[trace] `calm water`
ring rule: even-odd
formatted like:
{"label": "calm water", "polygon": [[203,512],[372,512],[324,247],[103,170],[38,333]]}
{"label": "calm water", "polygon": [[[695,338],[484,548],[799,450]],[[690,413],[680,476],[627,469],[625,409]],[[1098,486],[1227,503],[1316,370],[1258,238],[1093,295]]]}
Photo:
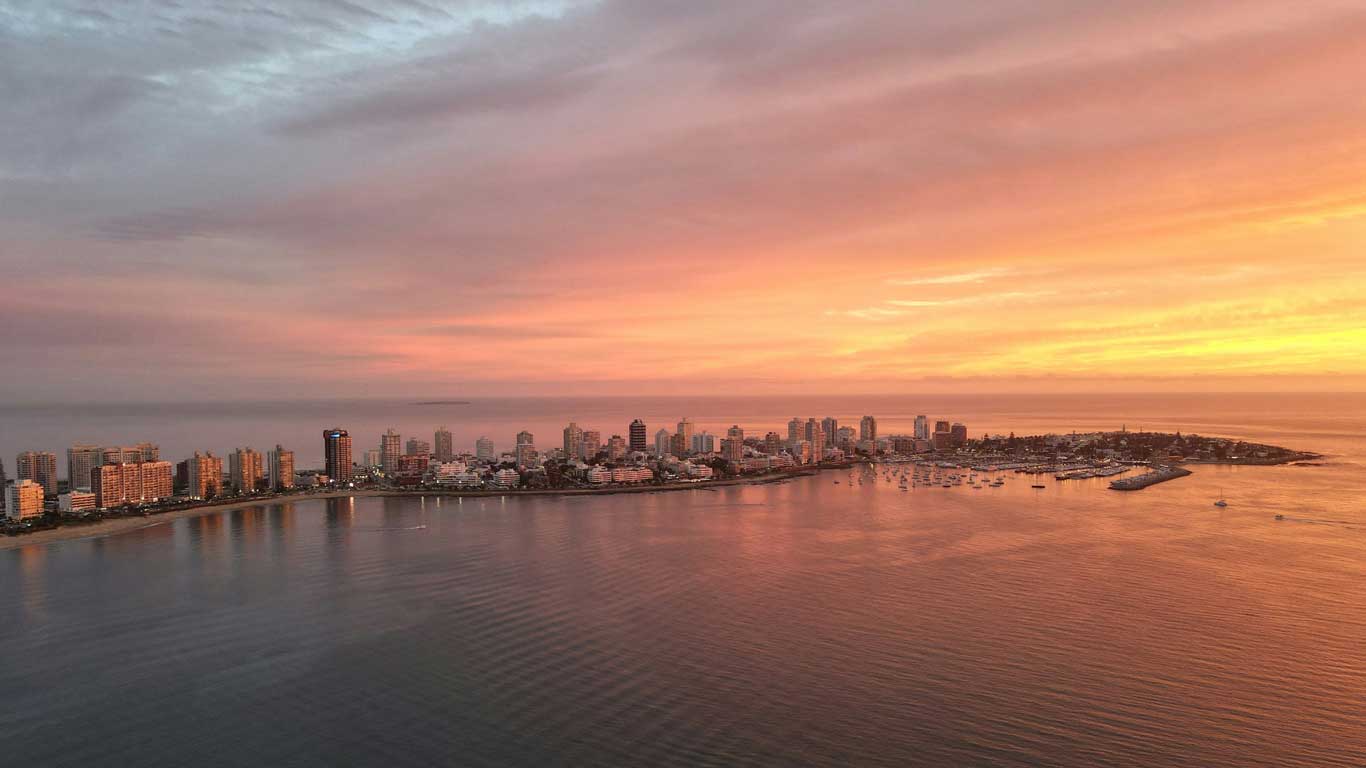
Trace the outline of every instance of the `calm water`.
{"label": "calm water", "polygon": [[[1171,410],[1187,430],[1253,435],[1332,454],[1323,467],[1213,468],[1130,495],[1107,491],[1102,480],[1055,484],[1036,492],[1022,475],[998,489],[918,488],[906,493],[885,482],[850,485],[842,472],[782,484],[651,495],[558,499],[302,501],[161,524],[128,534],[0,552],[0,765],[583,765],[1362,766],[1366,760],[1366,514],[1361,411],[1312,398],[1277,408]],[[1005,412],[1001,429],[1109,418],[1082,402],[1072,412]],[[741,420],[697,411],[699,422]]]}

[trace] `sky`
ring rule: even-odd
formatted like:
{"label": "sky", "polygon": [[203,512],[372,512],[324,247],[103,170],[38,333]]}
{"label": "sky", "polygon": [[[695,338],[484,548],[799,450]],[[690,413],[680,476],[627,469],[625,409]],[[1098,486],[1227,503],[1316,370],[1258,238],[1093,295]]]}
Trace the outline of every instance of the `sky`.
{"label": "sky", "polygon": [[0,398],[13,402],[444,395],[1366,390],[1366,8],[1359,1],[1061,0],[808,2],[804,0],[210,1],[0,0],[0,345],[5,361]]}

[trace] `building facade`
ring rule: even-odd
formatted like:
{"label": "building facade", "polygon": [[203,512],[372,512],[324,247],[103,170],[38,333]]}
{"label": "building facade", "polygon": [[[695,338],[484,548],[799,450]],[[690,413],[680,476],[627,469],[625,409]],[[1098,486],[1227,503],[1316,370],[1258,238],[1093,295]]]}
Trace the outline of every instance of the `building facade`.
{"label": "building facade", "polygon": [[56,454],[50,452],[26,451],[19,454],[16,461],[16,481],[30,480],[42,487],[44,493],[55,496],[58,490],[57,465]]}
{"label": "building facade", "polygon": [[439,462],[450,462],[454,458],[452,434],[445,426],[441,426],[435,431],[433,444],[435,461]]}
{"label": "building facade", "polygon": [[92,470],[102,463],[102,450],[99,446],[86,444],[76,444],[67,449],[68,480],[70,488],[74,490],[90,490],[92,486]]}
{"label": "building facade", "polygon": [[[134,463],[104,464],[92,469],[92,490],[95,496],[95,507],[102,509],[107,509],[162,500],[172,497],[174,490],[173,468],[170,462],[155,461]],[[221,462],[219,467],[221,479]]]}
{"label": "building facade", "polygon": [[263,456],[250,448],[237,448],[229,457],[229,471],[231,487],[237,493],[252,493],[256,491],[259,482],[263,476]]}
{"label": "building facade", "polygon": [[332,482],[342,484],[350,483],[352,479],[352,440],[346,430],[336,428],[323,431],[324,443],[325,473]]}
{"label": "building facade", "polygon": [[10,519],[17,520],[42,516],[44,509],[44,487],[31,479],[25,478],[16,480],[15,484],[8,487],[6,510],[6,514]]}
{"label": "building facade", "polygon": [[223,474],[222,459],[209,452],[202,454],[196,451],[193,456],[186,460],[187,474],[187,495],[201,499],[210,499],[222,494]]}
{"label": "building facade", "polygon": [[648,437],[646,424],[640,419],[635,419],[630,423],[628,432],[629,440],[629,447],[632,452],[646,452],[648,449]]}
{"label": "building facade", "polygon": [[383,472],[387,474],[397,471],[399,458],[402,454],[401,436],[391,428],[382,435],[380,446],[381,460],[380,465]]}
{"label": "building facade", "polygon": [[866,415],[860,420],[859,433],[859,441],[876,441],[877,437],[877,423],[876,418],[870,415]]}
{"label": "building facade", "polygon": [[292,489],[295,484],[295,472],[294,453],[277,444],[275,448],[268,452],[268,465],[270,486],[273,490],[282,491]]}

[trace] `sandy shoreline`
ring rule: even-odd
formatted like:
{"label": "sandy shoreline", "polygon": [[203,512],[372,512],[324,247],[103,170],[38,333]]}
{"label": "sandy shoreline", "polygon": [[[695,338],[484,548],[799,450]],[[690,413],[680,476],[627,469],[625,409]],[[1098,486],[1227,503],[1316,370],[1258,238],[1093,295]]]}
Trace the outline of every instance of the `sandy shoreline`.
{"label": "sandy shoreline", "polygon": [[64,525],[57,528],[16,536],[0,536],[0,551],[29,546],[38,546],[67,541],[110,536],[163,524],[181,519],[276,504],[343,498],[393,497],[458,497],[462,498],[584,496],[634,494],[708,489],[741,485],[773,483],[812,475],[815,471],[804,471],[695,483],[677,483],[656,486],[520,491],[464,491],[367,489],[287,495],[202,505],[144,516],[116,518],[83,525]]}

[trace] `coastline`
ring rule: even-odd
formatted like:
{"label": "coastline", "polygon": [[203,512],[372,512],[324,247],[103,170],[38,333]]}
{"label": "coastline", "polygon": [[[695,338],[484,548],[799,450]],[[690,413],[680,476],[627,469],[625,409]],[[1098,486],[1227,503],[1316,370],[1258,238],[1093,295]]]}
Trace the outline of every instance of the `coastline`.
{"label": "coastline", "polygon": [[100,538],[143,529],[183,519],[262,506],[295,502],[347,498],[396,497],[459,497],[463,498],[587,496],[706,490],[721,487],[768,484],[814,475],[825,469],[841,469],[846,467],[836,466],[823,468],[710,481],[622,487],[493,491],[486,490],[468,491],[422,489],[418,490],[382,489],[377,488],[292,494],[208,503],[142,516],[117,517],[88,524],[69,524],[50,529],[14,536],[0,536],[0,551],[91,538]]}

